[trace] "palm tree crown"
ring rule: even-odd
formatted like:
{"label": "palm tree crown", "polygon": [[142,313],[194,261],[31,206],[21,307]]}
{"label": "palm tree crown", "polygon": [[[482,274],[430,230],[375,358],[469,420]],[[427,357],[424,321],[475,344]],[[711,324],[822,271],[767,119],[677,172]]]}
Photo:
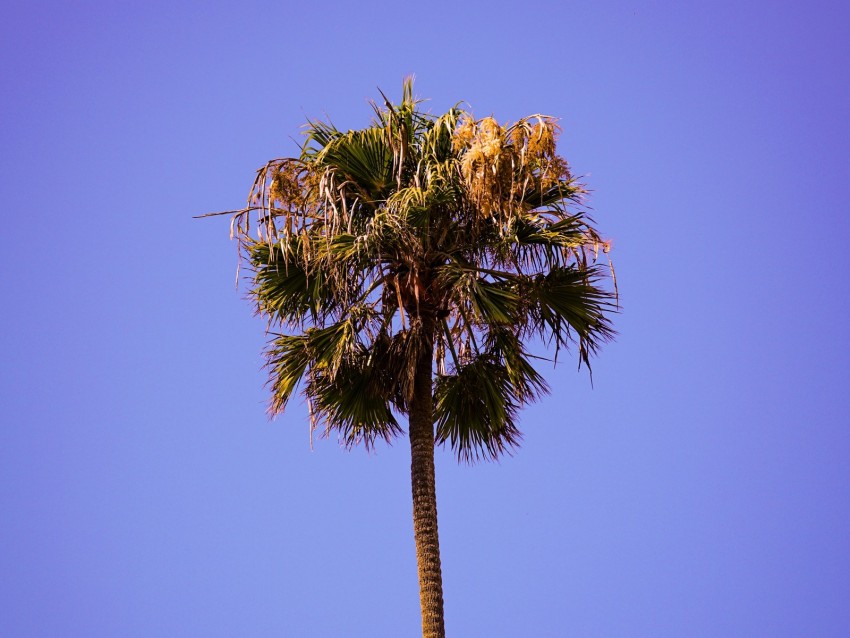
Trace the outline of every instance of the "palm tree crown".
{"label": "palm tree crown", "polygon": [[[401,433],[396,414],[408,414],[417,355],[427,340],[433,344],[436,371],[434,416],[437,443],[448,443],[461,459],[493,458],[518,444],[517,410],[548,390],[545,382],[532,365],[525,343],[536,336],[559,347],[576,344],[581,364],[613,333],[606,314],[613,309],[614,294],[599,286],[598,252],[608,250],[580,203],[585,192],[555,148],[558,129],[553,118],[537,114],[502,127],[491,117],[478,120],[458,107],[438,117],[419,111],[408,79],[401,104],[375,107],[376,118],[367,129],[343,132],[324,122],[310,122],[300,158],[274,159],[259,170],[246,208],[236,214],[232,227],[254,272],[252,295],[258,313],[268,318],[274,333],[266,354],[271,392],[270,413],[281,413],[301,381],[313,424],[323,424],[325,434],[335,430],[347,445],[389,440]],[[258,211],[256,238],[251,238],[251,211]]]}

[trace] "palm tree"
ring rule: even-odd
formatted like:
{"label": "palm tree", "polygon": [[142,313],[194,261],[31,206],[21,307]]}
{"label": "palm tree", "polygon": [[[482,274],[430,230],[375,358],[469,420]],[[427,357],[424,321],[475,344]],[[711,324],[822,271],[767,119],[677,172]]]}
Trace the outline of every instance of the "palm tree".
{"label": "palm tree", "polygon": [[401,104],[373,104],[375,118],[366,129],[342,132],[329,123],[310,121],[300,157],[271,160],[258,171],[245,209],[233,212],[232,231],[253,274],[251,294],[257,313],[268,319],[271,341],[266,351],[272,416],[282,412],[299,385],[307,401],[312,432],[335,433],[346,446],[392,440],[403,433],[397,417],[407,415],[410,446],[414,528],[419,574],[423,637],[445,636],[434,470],[435,445],[448,445],[463,462],[495,458],[518,445],[517,410],[547,392],[547,384],[533,366],[527,343],[536,338],[556,348],[576,346],[581,366],[613,334],[608,316],[615,304],[614,294],[599,283],[604,274],[596,261],[599,251],[608,252],[581,203],[585,190],[571,175],[566,162],[556,151],[557,124],[550,116],[534,115],[504,126],[456,107],[438,117],[422,111],[413,96],[412,80],[405,80]]}

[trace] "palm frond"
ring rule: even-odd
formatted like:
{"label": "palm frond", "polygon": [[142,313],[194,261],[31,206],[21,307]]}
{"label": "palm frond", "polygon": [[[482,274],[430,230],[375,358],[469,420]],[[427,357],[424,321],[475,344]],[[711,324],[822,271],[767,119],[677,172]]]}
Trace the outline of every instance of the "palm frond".
{"label": "palm frond", "polygon": [[[332,290],[326,284],[324,271],[316,270],[308,275],[303,262],[291,253],[287,254],[278,246],[270,247],[264,242],[256,242],[247,247],[254,272],[253,286],[251,291],[258,313],[283,324],[296,326],[303,325],[308,318],[315,322],[319,321],[319,317],[333,310],[336,305],[336,299]],[[271,257],[272,253],[276,253],[276,258]]]}
{"label": "palm frond", "polygon": [[596,266],[590,266],[586,269],[573,266],[552,269],[548,274],[534,277],[523,277],[521,285],[521,294],[528,308],[526,328],[530,333],[537,334],[545,340],[553,339],[558,347],[578,343],[580,360],[590,368],[589,356],[595,353],[601,344],[611,340],[615,334],[608,315],[615,312],[614,294],[596,284],[604,277]]}
{"label": "palm frond", "polygon": [[364,348],[360,348],[349,354],[333,372],[329,367],[317,365],[310,374],[305,394],[314,399],[315,419],[325,423],[327,432],[337,431],[345,445],[349,447],[362,443],[368,448],[379,438],[390,442],[401,430],[390,408],[383,372]]}
{"label": "palm frond", "polygon": [[393,182],[392,167],[392,149],[388,147],[381,130],[370,128],[365,130],[351,131],[334,136],[313,158],[313,163],[337,174],[336,184],[340,184],[349,181],[356,185],[358,192],[367,204],[385,199]]}
{"label": "palm frond", "polygon": [[493,459],[510,451],[520,443],[521,435],[515,424],[517,411],[523,403],[512,383],[505,365],[499,362],[493,354],[488,353],[474,358],[456,370],[454,375],[438,376],[435,387],[435,406],[436,440],[438,444],[448,444],[461,460],[468,462]]}
{"label": "palm frond", "polygon": [[485,346],[503,365],[508,379],[519,402],[525,404],[536,401],[549,392],[549,387],[547,383],[530,362],[528,353],[513,327],[500,327],[489,330],[486,336]]}
{"label": "palm frond", "polygon": [[269,407],[269,413],[274,416],[283,412],[292,395],[311,363],[312,359],[308,344],[308,337],[304,335],[276,335],[265,351],[266,367],[269,372],[269,380],[268,385],[271,391],[271,399]]}
{"label": "palm frond", "polygon": [[474,317],[482,323],[491,326],[510,324],[515,320],[517,305],[519,298],[515,291],[508,285],[502,282],[495,283],[489,282],[479,276],[468,275],[469,296]]}

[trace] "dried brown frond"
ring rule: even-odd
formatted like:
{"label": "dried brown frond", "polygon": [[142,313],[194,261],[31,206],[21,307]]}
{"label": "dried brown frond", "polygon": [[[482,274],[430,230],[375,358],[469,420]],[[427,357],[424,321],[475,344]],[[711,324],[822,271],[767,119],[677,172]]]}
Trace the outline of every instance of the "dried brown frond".
{"label": "dried brown frond", "polygon": [[476,124],[474,118],[468,114],[464,114],[461,118],[456,129],[453,134],[452,139],[452,145],[453,149],[456,153],[461,151],[469,146],[475,136],[476,128]]}

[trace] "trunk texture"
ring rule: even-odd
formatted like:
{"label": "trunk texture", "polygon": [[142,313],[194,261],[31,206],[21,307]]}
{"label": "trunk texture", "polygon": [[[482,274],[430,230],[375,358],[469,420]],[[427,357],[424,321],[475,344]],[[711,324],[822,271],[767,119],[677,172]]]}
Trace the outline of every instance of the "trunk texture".
{"label": "trunk texture", "polygon": [[421,352],[414,380],[414,388],[409,415],[409,433],[411,445],[411,471],[413,506],[413,519],[419,578],[423,638],[445,638],[441,566],[438,534],[434,460],[435,438],[433,415],[432,370],[434,321],[426,319],[423,326],[428,344]]}

